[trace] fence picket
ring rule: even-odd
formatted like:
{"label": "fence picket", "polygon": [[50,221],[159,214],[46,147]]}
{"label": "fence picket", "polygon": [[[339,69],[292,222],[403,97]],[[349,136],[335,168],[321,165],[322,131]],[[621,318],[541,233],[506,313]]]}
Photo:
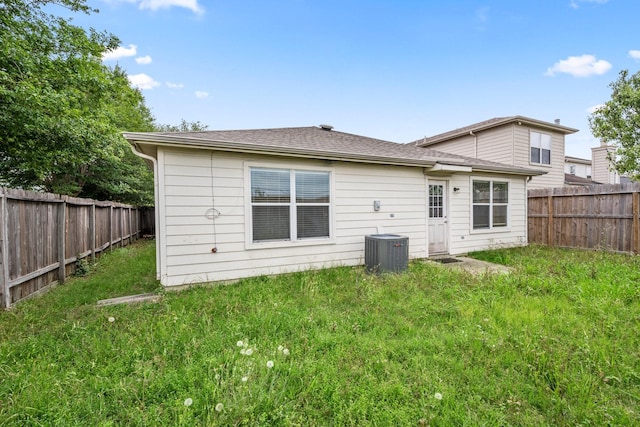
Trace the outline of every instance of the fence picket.
{"label": "fence picket", "polygon": [[566,187],[528,190],[528,230],[529,242],[558,247],[573,247],[589,249],[599,249],[636,254],[640,252],[640,182],[614,185],[602,185],[586,187]]}
{"label": "fence picket", "polygon": [[[106,202],[0,187],[0,308],[5,308],[28,296],[40,293],[56,283],[64,283],[67,276],[75,271],[75,261],[88,256],[93,261],[97,255],[119,242],[121,247],[136,240],[144,233],[153,233],[155,216],[148,213],[154,208],[140,208],[113,202]],[[120,225],[120,232],[114,236],[114,225]],[[124,226],[125,222],[130,225],[127,231]]]}

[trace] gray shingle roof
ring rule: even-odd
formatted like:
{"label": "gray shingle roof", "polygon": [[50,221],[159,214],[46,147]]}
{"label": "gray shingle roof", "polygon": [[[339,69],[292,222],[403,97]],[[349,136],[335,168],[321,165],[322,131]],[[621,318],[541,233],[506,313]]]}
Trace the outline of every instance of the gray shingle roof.
{"label": "gray shingle roof", "polygon": [[498,117],[476,123],[450,131],[429,137],[425,137],[412,142],[409,144],[420,146],[427,146],[452,139],[461,136],[469,134],[469,132],[477,132],[500,126],[507,124],[520,122],[525,124],[549,129],[566,134],[578,132],[578,129],[567,127],[556,123],[552,123],[517,115],[516,116]]}
{"label": "gray shingle roof", "polygon": [[249,152],[334,160],[355,161],[371,163],[394,164],[429,167],[439,164],[466,166],[480,170],[529,175],[537,175],[543,173],[535,170],[446,153],[409,144],[402,144],[312,126],[304,127],[244,130],[226,130],[191,132],[178,132],[124,133],[125,138],[135,145],[187,146],[241,152]]}

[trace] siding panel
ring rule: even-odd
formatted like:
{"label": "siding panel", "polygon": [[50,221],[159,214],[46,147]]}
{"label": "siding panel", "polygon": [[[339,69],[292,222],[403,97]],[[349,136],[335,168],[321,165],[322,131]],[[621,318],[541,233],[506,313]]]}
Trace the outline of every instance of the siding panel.
{"label": "siding panel", "polygon": [[[388,233],[397,233],[410,237],[410,257],[426,257],[426,212],[425,179],[422,169],[345,163],[328,164],[323,161],[274,158],[228,153],[208,152],[181,150],[166,150],[164,154],[163,177],[165,184],[163,213],[164,219],[164,237],[166,242],[165,265],[162,282],[168,286],[207,281],[229,280],[261,274],[271,274],[337,265],[362,265],[364,254],[364,236],[378,231],[379,227]],[[257,162],[269,167],[295,167],[328,168],[333,171],[334,225],[334,237],[331,242],[310,245],[306,242],[294,243],[290,246],[266,249],[247,250],[245,242],[245,169],[247,162]],[[207,218],[206,214],[214,206],[221,214],[214,220]],[[382,208],[378,213],[373,210],[373,200],[382,201]],[[214,254],[210,251],[215,244],[219,251]]]}

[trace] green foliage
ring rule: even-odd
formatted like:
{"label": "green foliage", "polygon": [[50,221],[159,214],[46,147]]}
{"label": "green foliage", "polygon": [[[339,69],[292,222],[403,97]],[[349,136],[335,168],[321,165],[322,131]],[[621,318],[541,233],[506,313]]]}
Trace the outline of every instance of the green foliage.
{"label": "green foliage", "polygon": [[157,132],[193,132],[206,131],[209,126],[204,124],[199,121],[189,122],[182,118],[180,125],[160,124],[156,124],[155,127]]}
{"label": "green foliage", "polygon": [[95,12],[81,0],[41,1],[9,0],[0,9],[0,124],[0,184],[8,186],[47,191],[64,194],[142,204],[152,203],[153,197],[151,174],[142,160],[132,155],[125,139],[120,135],[121,131],[153,131],[153,119],[140,91],[131,87],[123,70],[104,66],[100,60],[103,53],[118,46],[119,40],[113,35],[84,29],[73,25],[69,21],[47,13],[42,9],[52,10],[53,5],[63,6],[73,11],[86,13]]}
{"label": "green foliage", "polygon": [[611,159],[614,163],[616,170],[622,174],[626,174],[637,179],[640,178],[640,71],[630,76],[628,70],[623,70],[616,81],[610,84],[612,91],[611,99],[593,113],[589,120],[592,133],[606,143],[616,145],[615,158]]}
{"label": "green foliage", "polygon": [[363,268],[338,268],[271,277],[256,277],[226,286],[197,287],[177,293],[165,292],[160,303],[96,307],[98,299],[156,290],[153,245],[142,243],[104,255],[87,278],[75,278],[45,295],[20,303],[14,310],[0,313],[0,415],[3,425],[429,425],[553,426],[560,425],[639,425],[640,373],[640,290],[640,258],[623,255],[532,247],[485,252],[473,256],[505,261],[514,273],[476,276],[427,261],[413,261],[405,274],[377,276],[366,274]]}

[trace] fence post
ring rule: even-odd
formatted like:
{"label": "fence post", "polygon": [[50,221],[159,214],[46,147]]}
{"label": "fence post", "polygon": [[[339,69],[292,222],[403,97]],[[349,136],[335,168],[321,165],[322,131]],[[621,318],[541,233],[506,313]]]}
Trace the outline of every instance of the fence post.
{"label": "fence post", "polygon": [[554,231],[553,204],[553,195],[549,194],[547,197],[548,201],[548,219],[547,238],[548,242],[547,243],[550,247],[554,247],[554,236],[553,229]]}
{"label": "fence post", "polygon": [[112,251],[113,249],[113,205],[109,205],[109,223],[108,227],[109,237],[109,250]]}
{"label": "fence post", "polygon": [[90,225],[90,237],[89,235],[91,250],[91,263],[95,262],[96,252],[96,207],[95,202],[91,205],[90,214],[90,219],[89,217]]}
{"label": "fence post", "polygon": [[0,194],[0,262],[1,266],[0,273],[0,288],[3,294],[3,299],[0,303],[0,307],[10,308],[11,300],[9,282],[8,249],[8,204],[6,196],[4,194]]}
{"label": "fence post", "polygon": [[129,245],[131,245],[133,241],[133,237],[132,218],[132,208],[130,207],[129,206],[128,211],[129,235]]}
{"label": "fence post", "polygon": [[62,201],[58,206],[58,219],[57,223],[58,231],[58,256],[59,260],[58,279],[59,284],[64,284],[66,277],[66,208],[66,202]]}
{"label": "fence post", "polygon": [[636,189],[632,193],[632,210],[633,214],[632,225],[632,252],[636,254],[640,253],[640,192]]}
{"label": "fence post", "polygon": [[123,207],[119,207],[120,211],[119,217],[120,221],[120,246],[121,248],[125,246],[124,243],[125,231],[124,224],[125,226],[124,212],[125,212]]}

